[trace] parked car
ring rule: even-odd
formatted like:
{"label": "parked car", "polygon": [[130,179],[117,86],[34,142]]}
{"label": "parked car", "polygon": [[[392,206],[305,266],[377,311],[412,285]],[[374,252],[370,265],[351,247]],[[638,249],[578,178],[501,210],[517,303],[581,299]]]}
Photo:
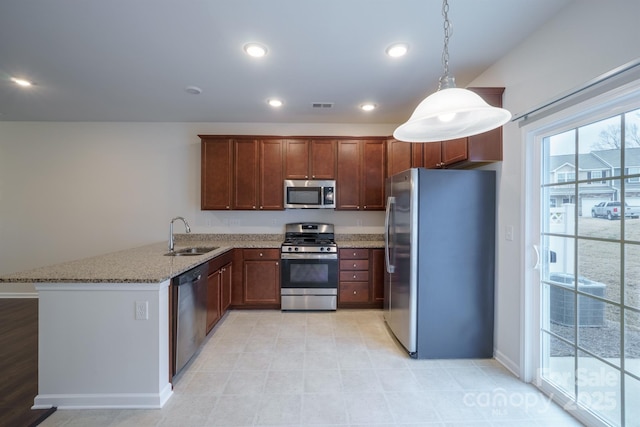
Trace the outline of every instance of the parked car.
{"label": "parked car", "polygon": [[[602,202],[594,206],[591,211],[591,216],[595,218],[598,217],[602,217],[611,220],[620,218],[622,211],[621,207],[621,203],[617,201],[611,201],[607,202]],[[640,218],[640,207],[630,206],[625,202],[625,217],[632,218]]]}

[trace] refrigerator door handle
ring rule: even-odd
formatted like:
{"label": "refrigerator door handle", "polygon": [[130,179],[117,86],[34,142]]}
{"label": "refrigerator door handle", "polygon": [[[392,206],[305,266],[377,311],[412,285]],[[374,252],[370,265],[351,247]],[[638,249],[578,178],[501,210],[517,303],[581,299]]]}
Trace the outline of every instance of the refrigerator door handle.
{"label": "refrigerator door handle", "polygon": [[396,267],[390,263],[390,247],[389,243],[390,237],[390,221],[391,207],[395,202],[395,197],[390,196],[387,200],[387,203],[385,215],[385,255],[386,267],[387,273],[394,273]]}

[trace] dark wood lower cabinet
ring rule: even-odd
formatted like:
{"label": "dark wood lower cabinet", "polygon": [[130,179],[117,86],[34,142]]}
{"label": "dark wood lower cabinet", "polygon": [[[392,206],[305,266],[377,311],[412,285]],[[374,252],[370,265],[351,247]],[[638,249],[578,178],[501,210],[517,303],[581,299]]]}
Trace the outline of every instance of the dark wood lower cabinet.
{"label": "dark wood lower cabinet", "polygon": [[385,249],[370,249],[371,261],[371,271],[373,292],[372,301],[377,306],[383,307],[382,306],[384,299],[384,281],[386,272],[385,267]]}
{"label": "dark wood lower cabinet", "polygon": [[209,273],[207,283],[207,313],[206,320],[207,324],[206,331],[209,332],[221,318],[221,270],[217,270]]}
{"label": "dark wood lower cabinet", "polygon": [[280,309],[280,248],[258,248],[256,249],[235,249],[233,259],[235,267],[230,275],[230,288],[229,307],[235,309]]}
{"label": "dark wood lower cabinet", "polygon": [[339,250],[339,275],[338,308],[381,308],[384,295],[384,250],[380,249],[354,248],[344,248]]}
{"label": "dark wood lower cabinet", "polygon": [[231,301],[232,276],[233,268],[233,252],[228,252],[209,261],[209,273],[207,283],[207,332],[208,334],[226,312],[230,305]]}

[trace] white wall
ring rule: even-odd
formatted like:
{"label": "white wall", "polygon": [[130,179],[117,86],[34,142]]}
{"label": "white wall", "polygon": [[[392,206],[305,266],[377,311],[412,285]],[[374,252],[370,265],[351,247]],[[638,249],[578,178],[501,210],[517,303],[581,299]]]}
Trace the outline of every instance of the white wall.
{"label": "white wall", "polygon": [[[504,107],[517,114],[525,111],[572,89],[614,68],[640,57],[640,27],[637,22],[640,15],[640,3],[636,0],[578,0],[570,4],[540,30],[472,82],[472,86],[505,86]],[[500,172],[498,206],[498,249],[496,319],[496,347],[498,357],[517,373],[521,372],[523,354],[521,348],[521,300],[525,269],[533,265],[533,259],[524,259],[523,237],[525,152],[521,132],[516,122],[504,126],[504,161],[497,167]],[[505,226],[514,225],[516,232],[514,241],[505,241]]]}
{"label": "white wall", "polygon": [[[200,134],[349,135],[391,135],[394,126],[322,125],[163,123],[80,123],[0,122],[0,275],[36,267],[166,240],[170,218],[179,215],[186,217],[195,233],[283,233],[283,223],[302,221],[326,221],[336,224],[337,233],[382,233],[383,212],[336,212],[332,210],[257,212],[200,211]],[[180,224],[176,224],[176,232],[182,232]]]}

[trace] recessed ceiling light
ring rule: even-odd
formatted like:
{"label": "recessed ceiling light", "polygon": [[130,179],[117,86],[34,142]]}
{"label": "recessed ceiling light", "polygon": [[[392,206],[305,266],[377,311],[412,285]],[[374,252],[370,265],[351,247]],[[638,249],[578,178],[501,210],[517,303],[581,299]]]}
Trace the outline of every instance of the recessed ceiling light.
{"label": "recessed ceiling light", "polygon": [[277,99],[273,98],[275,99],[270,99],[267,101],[270,106],[275,107],[280,107],[284,104],[283,103],[280,99]]}
{"label": "recessed ceiling light", "polygon": [[401,57],[405,55],[407,53],[408,49],[408,45],[405,43],[397,43],[390,46],[386,49],[386,53],[388,56],[396,58],[397,57]]}
{"label": "recessed ceiling light", "polygon": [[264,46],[258,43],[248,43],[244,45],[244,51],[249,55],[253,57],[257,57],[257,58],[265,56],[267,52],[267,48]]}
{"label": "recessed ceiling light", "polygon": [[12,81],[17,84],[24,87],[28,87],[33,85],[33,83],[27,80],[23,79],[15,78],[11,78]]}
{"label": "recessed ceiling light", "polygon": [[196,86],[188,86],[184,89],[187,93],[197,95],[202,93],[202,89]]}
{"label": "recessed ceiling light", "polygon": [[359,107],[364,111],[371,111],[375,109],[376,108],[376,104],[370,103],[366,103],[364,104],[363,104]]}

